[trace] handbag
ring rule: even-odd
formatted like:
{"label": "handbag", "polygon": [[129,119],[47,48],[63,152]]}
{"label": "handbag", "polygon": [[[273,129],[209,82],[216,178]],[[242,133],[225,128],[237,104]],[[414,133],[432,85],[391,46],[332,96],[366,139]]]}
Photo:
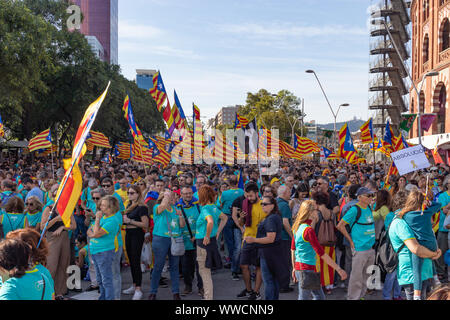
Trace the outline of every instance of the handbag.
{"label": "handbag", "polygon": [[300,271],[300,280],[299,278],[301,288],[307,290],[319,290],[321,287],[320,277],[320,273],[316,272],[306,271]]}
{"label": "handbag", "polygon": [[174,237],[172,234],[170,226],[167,215],[166,214],[166,219],[170,236],[171,240],[171,252],[172,256],[183,256],[185,252],[184,240],[182,235],[178,237]]}

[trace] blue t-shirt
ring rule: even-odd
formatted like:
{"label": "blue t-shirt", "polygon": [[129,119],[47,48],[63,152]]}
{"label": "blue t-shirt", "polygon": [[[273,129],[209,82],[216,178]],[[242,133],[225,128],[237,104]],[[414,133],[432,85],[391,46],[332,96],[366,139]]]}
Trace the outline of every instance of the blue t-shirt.
{"label": "blue t-shirt", "polygon": [[206,217],[212,217],[213,221],[213,227],[209,238],[214,238],[217,234],[219,222],[219,217],[221,213],[220,209],[214,204],[209,204],[201,207],[201,212],[197,220],[196,231],[195,239],[202,239],[206,236],[207,222]]}
{"label": "blue t-shirt", "polygon": [[[289,225],[293,226],[292,225],[292,214],[291,210],[287,201],[281,198],[277,198],[277,202],[279,210],[281,214],[282,218],[287,218],[289,221]],[[283,226],[281,233],[282,240],[290,240],[290,237]]]}
{"label": "blue t-shirt", "polygon": [[168,224],[170,224],[171,233],[173,237],[180,237],[181,233],[179,222],[179,217],[176,213],[176,207],[171,205],[171,209],[169,212],[167,209],[157,215],[157,209],[160,204],[156,204],[153,209],[153,219],[154,223],[153,234],[154,235],[162,237],[171,237],[169,231]]}
{"label": "blue t-shirt", "polygon": [[104,215],[100,221],[100,227],[107,233],[99,238],[90,238],[89,245],[90,251],[92,255],[102,252],[113,250],[117,251],[118,248],[117,235],[120,230],[120,226],[118,218],[114,215],[107,217]]}
{"label": "blue t-shirt", "polygon": [[32,214],[28,212],[26,214],[27,220],[30,227],[35,227],[40,224],[42,216],[43,211],[40,211],[33,214]]}
{"label": "blue t-shirt", "polygon": [[123,218],[122,211],[118,211],[114,216],[119,224],[119,230],[116,236],[117,238],[118,247],[122,247],[123,246],[123,242],[121,233],[121,229],[123,224]]}
{"label": "blue t-shirt", "polygon": [[230,189],[223,192],[221,197],[220,204],[220,208],[224,214],[230,215],[231,213],[231,206],[235,199],[243,195],[244,195],[244,190],[237,188],[239,189]]}
{"label": "blue t-shirt", "polygon": [[26,214],[22,213],[2,213],[1,215],[0,222],[3,226],[4,235],[6,236],[6,234],[12,231],[25,228],[27,219]]}
{"label": "blue t-shirt", "polygon": [[[398,252],[399,249],[406,240],[412,239],[416,239],[416,238],[412,230],[403,219],[394,219],[391,224],[389,231],[389,237],[394,250],[398,253],[398,261],[397,276],[399,285],[406,285],[414,283],[414,279],[412,263],[412,253],[406,245]],[[425,258],[422,265],[421,276],[422,281],[433,278],[433,273],[432,260],[428,258]]]}
{"label": "blue t-shirt", "polygon": [[177,208],[181,211],[182,206],[187,218],[185,227],[182,230],[184,241],[185,246],[185,250],[194,250],[195,246],[191,239],[188,227],[186,226],[188,222],[193,236],[195,237],[196,233],[196,226],[197,220],[200,214],[200,207],[197,200],[193,199],[189,205],[185,205],[181,198],[180,201],[177,205]]}
{"label": "blue t-shirt", "polygon": [[444,227],[443,223],[446,217],[446,215],[443,211],[442,208],[449,204],[450,202],[450,196],[448,192],[448,191],[440,194],[438,198],[438,202],[441,203],[441,208],[439,220],[439,227],[438,231],[443,232],[448,232],[449,230]]}
{"label": "blue t-shirt", "polygon": [[[354,244],[356,251],[365,251],[371,249],[375,243],[375,228],[373,215],[371,210],[369,207],[365,208],[361,208],[361,215],[357,223],[353,224],[355,221],[357,214],[356,204],[347,211],[342,219],[351,226],[353,225],[353,227],[350,234]],[[358,223],[368,223],[368,225],[363,225]]]}
{"label": "blue t-shirt", "polygon": [[54,287],[54,281],[49,270],[41,264],[37,264],[36,267],[39,271],[40,272],[48,278],[50,282],[52,287]]}
{"label": "blue t-shirt", "polygon": [[54,287],[52,281],[46,275],[41,273],[36,267],[30,271],[26,271],[25,275],[19,278],[13,277],[4,282],[0,290],[0,300],[41,300],[44,287],[44,280],[45,282],[45,288],[43,300],[52,300],[54,293]]}

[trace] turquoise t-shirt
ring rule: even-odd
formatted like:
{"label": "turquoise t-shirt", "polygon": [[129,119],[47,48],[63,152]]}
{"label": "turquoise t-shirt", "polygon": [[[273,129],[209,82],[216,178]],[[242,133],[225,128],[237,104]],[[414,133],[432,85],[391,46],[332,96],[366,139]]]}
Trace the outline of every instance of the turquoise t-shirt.
{"label": "turquoise t-shirt", "polygon": [[43,300],[52,300],[54,293],[54,287],[52,281],[46,275],[41,273],[36,267],[30,271],[26,271],[25,275],[19,278],[11,278],[4,282],[0,290],[0,300],[41,300],[44,287],[44,280],[45,282],[45,290]]}
{"label": "turquoise t-shirt", "polygon": [[25,228],[27,219],[26,214],[22,213],[2,213],[1,215],[0,222],[3,226],[4,235],[6,236],[6,234],[12,231]]}
{"label": "turquoise t-shirt", "polygon": [[368,207],[364,209],[360,207],[362,212],[360,217],[358,221],[360,223],[370,223],[367,225],[362,225],[357,223],[353,224],[355,221],[357,214],[356,204],[347,211],[342,219],[351,226],[353,226],[351,233],[351,237],[355,246],[355,251],[365,251],[371,249],[375,243],[375,227],[373,215],[371,209]]}
{"label": "turquoise t-shirt", "polygon": [[[392,211],[388,213],[385,218],[384,223],[385,229],[386,231],[389,227],[391,223],[395,217],[397,215]],[[397,210],[396,212],[400,211],[401,210]]]}
{"label": "turquoise t-shirt", "polygon": [[181,232],[179,222],[179,217],[176,213],[176,207],[171,205],[171,211],[165,210],[160,214],[157,214],[157,209],[160,204],[156,204],[153,209],[153,219],[154,223],[153,234],[154,235],[162,237],[170,237],[169,229],[168,227],[168,223],[170,224],[171,232],[173,237],[177,237],[181,235]]}
{"label": "turquoise t-shirt", "polygon": [[196,231],[195,239],[203,239],[206,235],[207,222],[206,218],[209,216],[213,218],[213,228],[211,232],[210,237],[211,238],[215,237],[217,234],[219,222],[219,217],[222,212],[220,210],[215,204],[209,204],[201,207],[201,212],[197,220]]}
{"label": "turquoise t-shirt", "polygon": [[28,212],[26,214],[27,220],[30,227],[35,227],[39,224],[40,224],[42,216],[43,211],[40,211],[33,214],[32,214]]}
{"label": "turquoise t-shirt", "polygon": [[[393,248],[398,254],[398,261],[397,276],[399,285],[406,285],[414,283],[414,279],[412,265],[412,253],[406,245],[398,252],[399,249],[404,242],[409,239],[416,239],[412,230],[403,219],[394,219],[391,224],[389,231],[389,235]],[[421,276],[422,281],[433,278],[433,273],[432,260],[428,258],[425,258],[422,265]]]}
{"label": "turquoise t-shirt", "polygon": [[[186,215],[187,219],[185,227],[182,230],[184,240],[185,250],[192,250],[196,249],[194,244],[191,240],[191,238],[188,227],[187,228],[187,223],[189,223],[190,228],[193,235],[195,238],[196,232],[196,226],[197,220],[200,214],[200,206],[198,205],[198,201],[192,202],[192,206],[188,207],[183,207],[183,209]],[[178,204],[177,207],[180,211],[181,209],[181,204]]]}
{"label": "turquoise t-shirt", "polygon": [[[282,216],[282,218],[287,218],[289,221],[289,223],[292,227],[292,212],[287,201],[281,198],[276,198],[279,210]],[[281,236],[282,236],[282,240],[289,240],[291,239],[289,235],[283,226]]]}
{"label": "turquoise t-shirt", "polygon": [[[441,207],[442,208],[447,205],[450,203],[450,196],[447,191],[440,194],[438,198],[438,202],[441,203]],[[445,228],[443,224],[446,217],[446,215],[443,211],[441,208],[439,222],[439,227],[438,231],[447,233],[450,231],[449,230]]]}
{"label": "turquoise t-shirt", "polygon": [[124,213],[122,212],[125,211],[125,207],[123,203],[123,201],[119,194],[115,192],[113,195],[114,197],[118,199],[119,203],[120,210],[119,208],[120,213]]}
{"label": "turquoise t-shirt", "polygon": [[116,236],[117,237],[118,247],[123,247],[123,242],[121,232],[121,228],[123,224],[123,218],[122,211],[118,211],[114,216],[117,220],[119,224],[119,230]]}
{"label": "turquoise t-shirt", "polygon": [[40,272],[49,279],[50,282],[52,287],[54,287],[54,281],[49,270],[41,264],[37,264],[36,267],[39,271]]}
{"label": "turquoise t-shirt", "polygon": [[238,188],[236,189],[230,189],[223,192],[221,197],[220,204],[220,208],[224,214],[230,215],[231,213],[231,206],[235,199],[243,195],[244,195],[244,190]]}
{"label": "turquoise t-shirt", "polygon": [[82,202],[83,201],[86,202],[86,206],[89,206],[90,203],[93,203],[93,201],[91,193],[92,189],[90,187],[86,187],[83,191],[80,198]]}
{"label": "turquoise t-shirt", "polygon": [[107,233],[99,238],[90,238],[89,247],[92,255],[102,252],[113,250],[117,250],[118,248],[117,235],[120,230],[120,226],[118,218],[114,215],[107,217],[104,215],[100,221],[100,227]]}

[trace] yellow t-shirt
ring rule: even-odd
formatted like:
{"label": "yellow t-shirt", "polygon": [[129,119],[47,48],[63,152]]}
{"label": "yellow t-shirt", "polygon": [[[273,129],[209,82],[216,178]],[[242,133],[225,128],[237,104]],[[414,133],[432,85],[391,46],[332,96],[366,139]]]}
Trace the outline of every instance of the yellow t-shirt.
{"label": "yellow t-shirt", "polygon": [[117,191],[116,189],[116,193],[120,196],[125,207],[125,209],[128,205],[128,201],[129,203],[128,197],[127,190],[118,189]]}
{"label": "yellow t-shirt", "polygon": [[252,209],[251,226],[249,227],[245,227],[244,234],[244,238],[248,236],[252,237],[256,237],[257,233],[258,224],[266,217],[266,213],[262,210],[261,201],[260,199],[257,203],[253,204]]}

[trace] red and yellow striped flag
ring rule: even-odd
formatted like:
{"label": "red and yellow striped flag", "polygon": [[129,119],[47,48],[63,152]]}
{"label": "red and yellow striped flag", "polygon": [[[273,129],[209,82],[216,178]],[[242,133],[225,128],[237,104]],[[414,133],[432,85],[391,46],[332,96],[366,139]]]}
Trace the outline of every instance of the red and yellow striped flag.
{"label": "red and yellow striped flag", "polygon": [[57,192],[55,205],[60,216],[66,227],[70,226],[71,217],[81,194],[82,188],[82,177],[78,165],[86,150],[85,141],[94,122],[100,107],[109,89],[110,83],[108,83],[108,86],[100,97],[88,107],[82,119],[75,138],[74,147],[72,153],[72,158],[64,161],[64,168],[66,171]]}
{"label": "red and yellow striped flag", "polygon": [[93,145],[94,146],[105,148],[111,148],[111,146],[109,142],[109,140],[104,134],[100,132],[96,132],[91,130],[87,138],[86,143],[89,143]]}
{"label": "red and yellow striped flag", "polygon": [[364,144],[368,144],[373,143],[374,138],[373,135],[372,122],[372,118],[369,119],[369,120],[360,127],[361,135],[361,143]]}
{"label": "red and yellow striped flag", "polygon": [[40,149],[44,149],[51,148],[52,146],[51,135],[50,128],[40,133],[29,141],[29,143],[28,148],[31,153]]}

